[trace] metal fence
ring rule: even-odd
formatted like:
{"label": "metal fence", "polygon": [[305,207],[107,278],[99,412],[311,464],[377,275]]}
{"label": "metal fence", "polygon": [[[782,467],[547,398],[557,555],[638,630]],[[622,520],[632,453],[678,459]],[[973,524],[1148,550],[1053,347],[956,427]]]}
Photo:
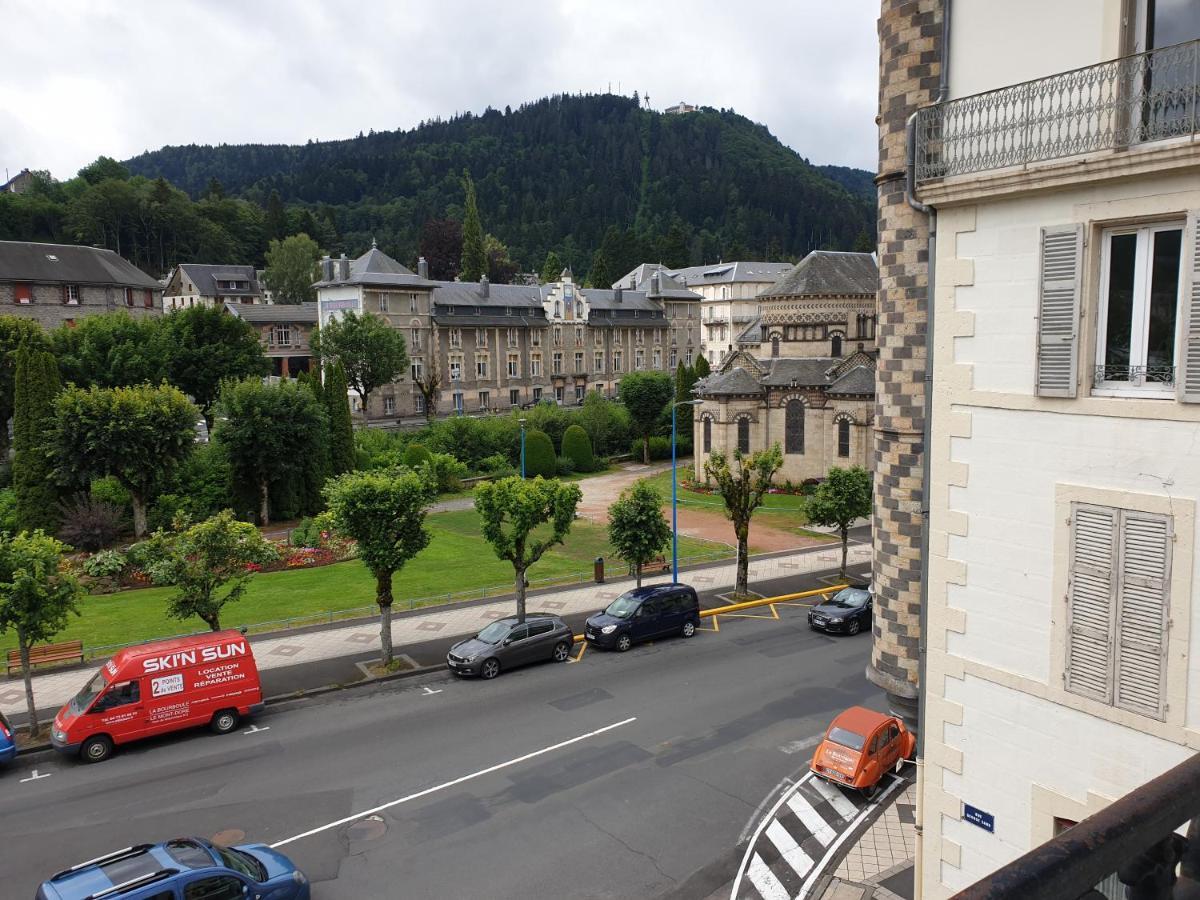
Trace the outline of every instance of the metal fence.
{"label": "metal fence", "polygon": [[993,170],[1098,151],[1123,149],[1147,142],[1196,135],[1198,90],[1200,83],[1200,39],[1150,51],[926,107],[916,117],[915,177],[917,181]]}

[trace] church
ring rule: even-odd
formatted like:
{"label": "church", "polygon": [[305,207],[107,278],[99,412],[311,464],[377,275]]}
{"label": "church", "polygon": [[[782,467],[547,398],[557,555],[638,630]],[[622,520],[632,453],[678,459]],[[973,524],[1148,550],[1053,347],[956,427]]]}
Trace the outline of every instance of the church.
{"label": "church", "polygon": [[737,348],[726,355],[711,374],[696,384],[694,391],[700,402],[694,420],[696,477],[703,481],[705,461],[713,450],[750,454],[779,443],[785,461],[775,481],[796,483],[823,478],[831,467],[861,466],[871,470],[876,364],[876,294],[879,273],[873,253],[814,251],[759,295],[759,316],[738,335]]}

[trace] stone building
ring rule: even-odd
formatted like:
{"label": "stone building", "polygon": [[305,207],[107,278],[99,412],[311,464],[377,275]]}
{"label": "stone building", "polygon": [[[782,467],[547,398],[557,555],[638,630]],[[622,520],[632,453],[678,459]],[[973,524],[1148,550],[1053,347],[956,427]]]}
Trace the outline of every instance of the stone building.
{"label": "stone building", "polygon": [[198,305],[217,306],[230,302],[244,304],[259,304],[264,302],[264,294],[257,272],[251,265],[179,264],[169,275],[163,294],[163,304],[165,311]]}
{"label": "stone building", "polygon": [[872,466],[872,427],[875,391],[875,359],[874,332],[876,268],[872,254],[814,251],[760,295],[760,316],[738,336],[739,350],[727,356],[712,375],[698,383],[694,391],[701,401],[694,420],[696,477],[703,478],[703,466],[712,450],[754,452],[779,442],[785,460],[778,478],[795,483],[824,477],[831,466]]}
{"label": "stone building", "polygon": [[272,375],[280,377],[294,377],[301,372],[311,370],[310,340],[317,323],[317,302],[306,302],[299,304],[254,304],[226,301],[224,307],[228,313],[249,323],[259,335],[264,354],[272,363]]}
{"label": "stone building", "polygon": [[544,285],[495,285],[488,282],[443,282],[430,280],[423,260],[415,273],[374,247],[358,259],[323,259],[321,281],[317,283],[319,321],[323,324],[349,311],[366,312],[381,316],[406,336],[411,371],[372,396],[368,419],[393,421],[425,416],[425,397],[418,384],[429,380],[430,366],[438,374],[437,414],[475,414],[503,411],[544,400],[567,404],[579,404],[590,390],[612,397],[623,373],[645,370],[673,373],[679,361],[692,364],[700,345],[699,296],[652,272],[634,288],[592,289],[579,287],[567,269],[558,281]]}
{"label": "stone building", "polygon": [[71,325],[82,317],[121,310],[135,317],[161,314],[161,284],[112,251],[88,246],[0,241],[0,305],[7,314],[36,320],[49,329],[65,324]]}

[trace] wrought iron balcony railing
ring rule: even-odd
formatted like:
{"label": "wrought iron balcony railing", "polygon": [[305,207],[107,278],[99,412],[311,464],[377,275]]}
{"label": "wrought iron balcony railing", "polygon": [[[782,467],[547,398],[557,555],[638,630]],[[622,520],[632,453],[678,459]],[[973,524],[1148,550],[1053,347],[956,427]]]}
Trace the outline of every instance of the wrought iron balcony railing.
{"label": "wrought iron balcony railing", "polygon": [[1117,383],[1136,386],[1153,385],[1160,385],[1164,387],[1172,387],[1175,382],[1175,368],[1171,366],[1154,365],[1146,366],[1099,365],[1094,368],[1093,386]]}
{"label": "wrought iron balcony railing", "polygon": [[1200,85],[1200,40],[1194,40],[926,107],[917,112],[914,167],[916,181],[981,172],[1106,150],[1125,149],[1148,142],[1196,135],[1198,127],[1198,89]]}
{"label": "wrought iron balcony railing", "polygon": [[[956,895],[952,900],[1193,900],[1200,895],[1200,755],[1194,756]],[[1186,837],[1177,832],[1187,824]]]}

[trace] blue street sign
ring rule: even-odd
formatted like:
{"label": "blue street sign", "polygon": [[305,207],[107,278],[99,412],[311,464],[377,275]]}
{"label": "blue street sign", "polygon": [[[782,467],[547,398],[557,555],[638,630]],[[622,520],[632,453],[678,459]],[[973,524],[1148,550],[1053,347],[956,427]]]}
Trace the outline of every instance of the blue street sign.
{"label": "blue street sign", "polygon": [[975,807],[968,804],[964,804],[962,818],[966,821],[977,826],[990,833],[994,833],[994,816]]}

